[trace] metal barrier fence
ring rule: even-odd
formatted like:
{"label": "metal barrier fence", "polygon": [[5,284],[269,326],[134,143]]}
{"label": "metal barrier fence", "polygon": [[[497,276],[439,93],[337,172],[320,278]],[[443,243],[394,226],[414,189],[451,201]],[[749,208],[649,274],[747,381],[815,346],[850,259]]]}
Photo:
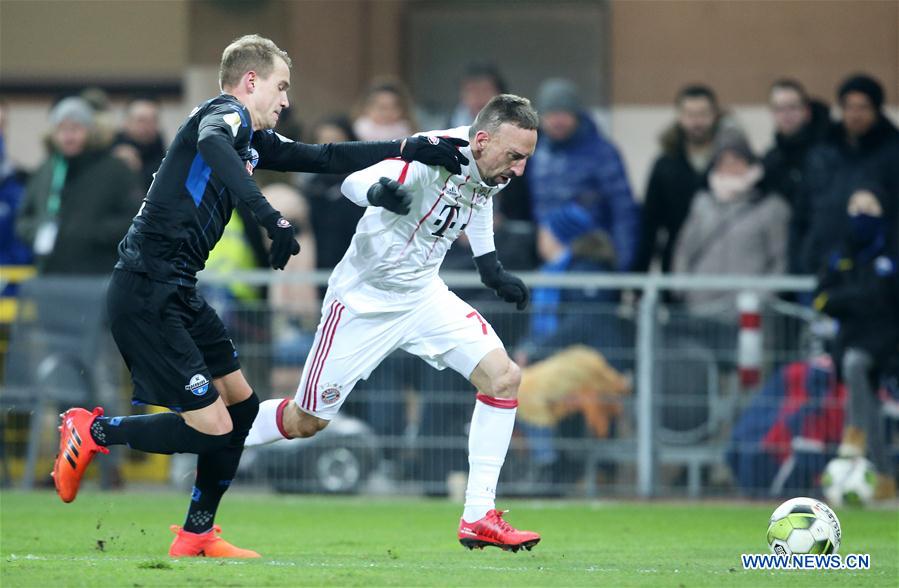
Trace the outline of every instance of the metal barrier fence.
{"label": "metal barrier fence", "polygon": [[[803,277],[674,276],[605,274],[565,275],[525,274],[528,285],[586,292],[596,301],[607,291],[607,302],[561,303],[518,312],[482,288],[476,274],[445,273],[444,280],[492,324],[514,358],[523,364],[525,375],[516,431],[498,489],[503,496],[722,496],[815,493],[818,475],[839,441],[842,428],[841,393],[826,362],[819,359],[822,343],[811,327],[817,319],[806,307],[785,301],[785,292],[801,297],[814,289],[814,279]],[[455,372],[435,370],[418,358],[397,351],[351,393],[338,419],[316,437],[279,443],[246,451],[241,467],[241,480],[285,491],[457,494],[464,489],[467,466],[467,427],[474,404],[473,387]],[[238,348],[247,378],[262,398],[292,397],[320,315],[318,306],[286,309],[262,300],[237,300],[227,287],[235,282],[270,290],[286,284],[324,286],[328,273],[296,275],[262,271],[200,277],[204,293],[226,322]],[[607,360],[585,382],[569,383],[565,374],[580,360],[559,360],[555,354],[573,344],[584,344]],[[172,481],[190,484],[193,462],[188,456],[171,461]],[[549,381],[537,378],[537,367],[554,361]],[[735,299],[744,292],[740,313]],[[630,303],[618,303],[621,290]]]}

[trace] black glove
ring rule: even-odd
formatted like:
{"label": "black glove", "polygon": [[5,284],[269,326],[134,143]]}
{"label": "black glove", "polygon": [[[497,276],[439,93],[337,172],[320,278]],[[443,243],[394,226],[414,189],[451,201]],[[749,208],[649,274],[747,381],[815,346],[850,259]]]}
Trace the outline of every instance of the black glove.
{"label": "black glove", "polygon": [[406,138],[404,147],[401,152],[402,159],[406,161],[417,161],[426,165],[442,166],[453,174],[461,174],[461,165],[469,165],[469,160],[459,151],[459,147],[467,146],[469,142],[463,139],[450,137],[416,136]]}
{"label": "black glove", "polygon": [[489,288],[493,289],[498,297],[509,303],[515,303],[518,310],[526,309],[530,297],[528,289],[521,279],[505,271],[498,259],[495,251],[473,258],[477,267],[483,284]]}
{"label": "black glove", "polygon": [[280,212],[277,211],[260,220],[260,223],[265,229],[272,242],[269,256],[271,268],[278,270],[283,270],[290,257],[300,252],[300,244],[295,240],[296,229],[288,220],[282,217]]}
{"label": "black glove", "polygon": [[369,189],[367,193],[367,198],[371,205],[384,208],[399,215],[405,215],[409,213],[412,197],[408,189],[396,181],[385,177],[381,177],[378,183],[373,184]]}

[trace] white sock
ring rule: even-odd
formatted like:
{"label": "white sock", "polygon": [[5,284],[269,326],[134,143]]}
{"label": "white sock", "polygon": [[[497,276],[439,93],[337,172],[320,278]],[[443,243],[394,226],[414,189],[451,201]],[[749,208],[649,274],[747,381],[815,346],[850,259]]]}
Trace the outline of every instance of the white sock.
{"label": "white sock", "polygon": [[469,523],[479,520],[495,507],[495,495],[499,476],[510,442],[514,425],[517,406],[517,400],[491,397],[478,393],[469,433],[469,463],[470,467],[462,518]]}
{"label": "white sock", "polygon": [[286,398],[284,399],[272,399],[261,402],[259,408],[258,413],[249,432],[244,447],[250,447],[257,446],[274,442],[287,438],[281,432],[278,420],[279,413],[284,409],[281,407],[282,403],[286,404],[290,400]]}

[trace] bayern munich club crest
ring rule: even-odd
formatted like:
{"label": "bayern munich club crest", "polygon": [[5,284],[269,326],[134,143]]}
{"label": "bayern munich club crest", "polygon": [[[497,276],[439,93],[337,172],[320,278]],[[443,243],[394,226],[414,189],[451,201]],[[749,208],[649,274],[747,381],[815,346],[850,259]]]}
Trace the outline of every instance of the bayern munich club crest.
{"label": "bayern munich club crest", "polygon": [[341,393],[340,389],[337,385],[331,384],[329,385],[325,385],[320,395],[321,400],[324,405],[332,405],[339,401],[341,397]]}
{"label": "bayern munich club crest", "polygon": [[277,226],[281,228],[288,228],[291,226],[289,221],[282,217],[277,220]]}
{"label": "bayern munich club crest", "polygon": [[202,396],[207,393],[209,386],[209,380],[201,374],[196,374],[190,378],[189,382],[184,388],[197,396]]}

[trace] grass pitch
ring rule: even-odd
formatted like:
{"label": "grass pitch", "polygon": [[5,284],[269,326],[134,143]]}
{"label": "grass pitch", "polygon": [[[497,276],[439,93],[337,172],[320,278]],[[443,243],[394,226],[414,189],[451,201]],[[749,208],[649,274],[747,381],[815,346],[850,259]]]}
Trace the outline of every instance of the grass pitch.
{"label": "grass pitch", "polygon": [[500,506],[512,510],[507,517],[515,526],[539,531],[544,539],[533,551],[514,554],[494,549],[470,552],[459,545],[455,537],[460,507],[447,501],[429,500],[293,497],[230,492],[217,518],[228,541],[263,553],[262,560],[170,560],[166,554],[172,537],[167,525],[182,522],[187,496],[171,493],[105,493],[87,490],[73,504],[63,505],[52,492],[23,493],[5,490],[0,496],[0,584],[5,588],[32,586],[140,587],[149,586],[543,586],[789,586],[899,586],[899,513],[895,510],[837,512],[843,527],[842,553],[869,553],[872,567],[870,571],[743,571],[739,553],[764,553],[767,521],[776,504],[732,505],[701,503],[593,503],[500,501]]}

